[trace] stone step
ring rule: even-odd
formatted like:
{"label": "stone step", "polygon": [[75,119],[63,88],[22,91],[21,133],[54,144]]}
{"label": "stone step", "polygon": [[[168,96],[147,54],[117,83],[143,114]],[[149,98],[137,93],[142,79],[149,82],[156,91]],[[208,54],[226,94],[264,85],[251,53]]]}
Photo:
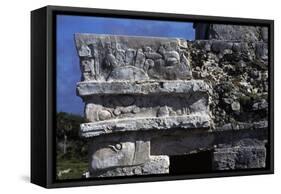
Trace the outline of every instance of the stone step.
{"label": "stone step", "polygon": [[103,121],[88,123],[84,123],[80,125],[80,132],[82,137],[87,138],[98,136],[105,134],[108,134],[129,131],[134,131],[157,130],[163,130],[176,129],[174,128],[181,129],[193,129],[197,128],[204,129],[209,129],[211,124],[211,119],[209,115],[204,113],[199,113],[195,114],[182,116],[176,116],[156,117],[138,118],[120,119]]}

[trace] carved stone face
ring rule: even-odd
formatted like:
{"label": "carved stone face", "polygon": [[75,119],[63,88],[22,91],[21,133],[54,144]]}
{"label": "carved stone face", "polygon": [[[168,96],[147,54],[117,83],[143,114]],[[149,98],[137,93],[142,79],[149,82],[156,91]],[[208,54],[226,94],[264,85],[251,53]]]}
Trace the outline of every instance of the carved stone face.
{"label": "carved stone face", "polygon": [[137,141],[135,142],[126,142],[108,143],[104,143],[103,146],[97,147],[96,148],[96,144],[91,147],[92,149],[90,155],[91,164],[90,169],[94,171],[106,169],[114,167],[120,167],[136,165],[142,164],[149,160],[150,150],[150,142]]}

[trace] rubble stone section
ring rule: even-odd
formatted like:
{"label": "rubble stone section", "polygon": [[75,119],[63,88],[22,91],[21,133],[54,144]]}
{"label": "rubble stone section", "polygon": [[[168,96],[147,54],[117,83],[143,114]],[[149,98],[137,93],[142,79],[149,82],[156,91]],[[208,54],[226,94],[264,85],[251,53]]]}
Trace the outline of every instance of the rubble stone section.
{"label": "rubble stone section", "polygon": [[213,153],[213,169],[218,170],[227,170],[257,168],[265,168],[266,164],[265,162],[266,154],[266,149],[263,142],[253,139],[247,139],[240,141],[233,145],[224,145],[220,148],[216,148]]}
{"label": "rubble stone section", "polygon": [[[177,38],[140,37],[87,34],[75,34],[75,40],[81,68],[81,82],[77,83],[77,95],[81,97],[85,104],[85,116],[89,122],[81,124],[80,135],[89,140],[89,171],[91,177],[103,177],[156,174],[169,174],[169,156],[189,154],[207,150],[213,152],[212,164],[214,170],[225,170],[255,168],[265,168],[266,152],[265,145],[268,139],[268,46],[265,40],[266,34],[262,37],[257,35],[256,28],[246,29],[226,26],[235,33],[240,30],[252,30],[252,34],[259,37],[258,41],[250,35],[249,39],[235,40],[223,40],[228,37],[217,27],[217,37],[212,36],[212,40],[201,40],[189,41]],[[207,33],[207,39],[211,37],[210,32],[197,26],[196,31]]]}
{"label": "rubble stone section", "polygon": [[264,129],[265,133],[260,138],[250,137],[245,137],[247,141],[241,136],[241,140],[242,144],[237,145],[226,141],[214,150],[213,159],[213,170],[220,170],[262,168],[266,168],[266,149],[265,144],[268,143],[268,110],[269,103],[268,94],[268,70],[269,66],[268,51],[268,27],[264,26],[228,25],[195,23],[194,26],[196,33],[196,41],[190,43],[192,48],[191,57],[191,64],[194,79],[207,80],[213,90],[211,95],[212,101],[210,104],[213,117],[214,126],[213,130],[225,132],[229,129],[240,131],[246,129],[249,133],[258,134],[259,129]]}

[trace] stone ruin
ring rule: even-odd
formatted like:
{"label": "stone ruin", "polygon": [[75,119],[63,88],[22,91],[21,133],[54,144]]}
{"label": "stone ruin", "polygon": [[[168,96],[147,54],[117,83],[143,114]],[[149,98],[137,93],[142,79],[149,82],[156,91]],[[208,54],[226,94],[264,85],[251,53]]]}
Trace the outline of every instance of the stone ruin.
{"label": "stone ruin", "polygon": [[[174,156],[181,156],[208,151],[212,154],[211,166],[213,171],[238,169],[261,168],[266,168],[266,148],[268,132],[267,120],[267,80],[263,77],[267,72],[267,42],[263,41],[227,40],[215,40],[211,39],[190,41],[178,38],[140,37],[90,34],[78,34],[74,37],[80,61],[82,75],[81,82],[77,83],[77,95],[81,97],[85,104],[85,116],[88,122],[81,124],[80,134],[82,138],[88,139],[89,165],[90,177],[105,177],[134,175],[169,174],[170,158]],[[251,84],[252,69],[256,70],[261,77],[259,82]],[[246,97],[258,87],[259,90],[255,92],[257,99]],[[248,77],[242,77],[245,73]]]}

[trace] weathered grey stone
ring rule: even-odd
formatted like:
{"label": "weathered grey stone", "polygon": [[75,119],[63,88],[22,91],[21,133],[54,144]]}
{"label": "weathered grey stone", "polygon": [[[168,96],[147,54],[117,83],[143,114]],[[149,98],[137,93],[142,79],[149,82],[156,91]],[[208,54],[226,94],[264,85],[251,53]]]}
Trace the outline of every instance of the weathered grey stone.
{"label": "weathered grey stone", "polygon": [[83,98],[85,105],[85,117],[90,122],[81,124],[81,137],[89,139],[90,163],[91,177],[104,177],[169,173],[169,157],[214,150],[213,157],[213,170],[220,170],[259,168],[265,168],[266,151],[264,145],[268,137],[268,37],[268,28],[257,27],[208,24],[202,24],[196,26],[196,37],[203,37],[208,40],[187,41],[182,39],[172,38],[138,37],[85,34],[76,34],[75,39],[81,67],[82,75],[81,82],[77,83],[77,95]]}
{"label": "weathered grey stone", "polygon": [[251,130],[254,129],[264,129],[268,128],[268,121],[260,121],[256,122],[243,122],[229,123],[222,125],[224,126],[218,127],[213,131],[221,131],[234,130],[251,129]]}
{"label": "weathered grey stone", "polygon": [[225,145],[225,147],[220,148],[216,148],[213,154],[213,169],[216,170],[226,170],[241,169],[264,168],[266,164],[266,149],[263,142],[253,139],[246,139],[239,141],[231,146]]}
{"label": "weathered grey stone", "polygon": [[[190,69],[191,69],[185,55],[186,40],[173,38],[146,37],[142,37],[107,35],[85,34],[79,34],[75,34],[75,39],[76,45],[81,61],[86,57],[90,58],[95,61],[95,69],[94,76],[89,78],[84,76],[83,80],[117,80],[143,80],[152,78],[153,79],[165,79],[169,80],[174,79],[190,79],[192,76]],[[162,60],[164,65],[159,65],[156,60]],[[82,75],[86,72],[82,70]],[[145,63],[148,59],[150,61]]]}
{"label": "weathered grey stone", "polygon": [[267,41],[268,41],[268,28],[266,27],[254,26],[231,25],[215,24],[208,24],[198,23],[193,26],[196,30],[196,39],[206,39],[227,40],[248,41],[250,42]]}
{"label": "weathered grey stone", "polygon": [[268,42],[268,35],[269,31],[268,27],[262,27],[261,30],[261,34],[262,40],[265,40],[263,41]]}
{"label": "weathered grey stone", "polygon": [[[264,106],[266,108],[257,110],[256,103],[268,101],[268,44],[262,41],[256,42],[252,42],[244,40],[239,40],[235,41],[229,40],[195,40],[197,41],[188,42],[188,47],[190,50],[190,62],[193,74],[198,78],[207,82],[212,92],[209,93],[211,99],[210,104],[212,106],[211,110],[214,120],[214,128],[219,128],[228,123],[245,122],[255,122],[268,119],[268,107]],[[209,44],[212,49],[205,49]],[[240,104],[240,108],[236,105]],[[264,110],[263,114],[260,110]]]}
{"label": "weathered grey stone", "polygon": [[99,122],[85,123],[81,124],[81,136],[87,138],[101,135],[106,134],[122,132],[131,131],[135,131],[158,130],[167,130],[176,128],[187,129],[195,129],[193,128],[208,129],[211,124],[211,120],[209,115],[203,114],[193,114],[195,115],[179,116],[160,117],[152,118],[141,118],[123,119],[104,121]]}
{"label": "weathered grey stone", "polygon": [[114,119],[139,118],[155,117],[168,116],[181,116],[194,114],[199,113],[203,113],[208,114],[209,110],[209,98],[207,92],[192,92],[184,94],[178,93],[171,95],[166,94],[162,94],[160,99],[158,95],[153,94],[145,95],[133,95],[129,94],[123,95],[102,95],[87,97],[85,97],[86,102],[85,107],[85,115],[89,122],[93,122]]}
{"label": "weathered grey stone", "polygon": [[151,155],[162,155],[177,156],[195,153],[198,153],[202,151],[211,151],[215,147],[221,145],[235,145],[242,139],[256,139],[260,141],[267,139],[268,135],[268,128],[253,128],[253,125],[251,123],[251,128],[242,128],[241,125],[239,129],[215,130],[208,130],[200,129],[186,130],[176,129],[163,132],[160,131],[156,133],[149,133],[144,137],[149,137],[151,144],[150,143],[151,151]]}
{"label": "weathered grey stone", "polygon": [[78,50],[78,55],[81,57],[91,57],[91,52],[90,48],[86,45],[81,45]]}
{"label": "weathered grey stone", "polygon": [[[145,56],[142,49],[140,49],[142,48],[138,49],[136,56],[135,66],[141,69],[144,69],[144,64],[146,60]],[[147,71],[147,69],[144,70]]]}
{"label": "weathered grey stone", "polygon": [[216,149],[213,154],[213,170],[228,170],[235,169],[235,161],[236,155],[237,153],[230,148],[222,148],[220,149]]}
{"label": "weathered grey stone", "polygon": [[266,119],[265,121],[261,121],[253,123],[253,127],[256,129],[261,128],[268,128],[268,122]]}
{"label": "weathered grey stone", "polygon": [[105,110],[101,110],[97,112],[97,116],[98,120],[102,120],[100,121],[105,120],[112,118],[111,117],[111,113],[109,111]]}
{"label": "weathered grey stone", "polygon": [[138,82],[126,81],[117,81],[107,82],[95,81],[79,82],[77,85],[77,94],[80,96],[99,95],[104,94],[102,95],[111,94],[132,94],[136,95],[155,94],[171,94],[169,95],[178,94],[187,94],[197,92],[208,92],[209,88],[208,84],[200,80],[180,81],[172,81],[162,80],[160,81],[142,81]]}
{"label": "weathered grey stone", "polygon": [[104,171],[96,171],[92,173],[92,177],[106,177],[123,176],[142,175],[161,174],[168,174],[169,172],[169,157],[167,156],[151,156],[149,161],[141,165],[136,166],[120,167],[115,168]]}
{"label": "weathered grey stone", "polygon": [[169,111],[167,106],[163,106],[165,107],[160,107],[157,113],[157,117],[160,117],[169,116]]}
{"label": "weathered grey stone", "polygon": [[91,172],[99,170],[102,170],[115,167],[120,167],[137,165],[142,164],[150,160],[150,141],[141,141],[139,140],[131,142],[115,142],[113,138],[112,142],[103,141],[103,142],[98,141],[93,143],[89,145],[90,165],[90,170]]}
{"label": "weathered grey stone", "polygon": [[216,40],[218,41],[213,41],[212,44],[211,48],[213,52],[218,53],[226,53],[227,51],[232,49],[233,44],[232,42],[222,41]]}
{"label": "weathered grey stone", "polygon": [[234,101],[233,103],[232,101],[231,107],[233,111],[240,111],[240,103],[236,101]]}
{"label": "weathered grey stone", "polygon": [[151,156],[151,158],[150,162],[145,164],[142,169],[142,174],[165,174],[169,173],[169,164],[170,166],[169,157],[167,156]]}
{"label": "weathered grey stone", "polygon": [[258,59],[265,60],[265,61],[268,60],[268,47],[267,43],[263,43],[263,42],[261,43],[256,43],[256,53],[255,53]]}
{"label": "weathered grey stone", "polygon": [[259,102],[255,102],[257,103],[253,104],[253,108],[252,106],[253,110],[263,110],[268,108],[268,104],[266,100],[264,99],[263,99]]}

